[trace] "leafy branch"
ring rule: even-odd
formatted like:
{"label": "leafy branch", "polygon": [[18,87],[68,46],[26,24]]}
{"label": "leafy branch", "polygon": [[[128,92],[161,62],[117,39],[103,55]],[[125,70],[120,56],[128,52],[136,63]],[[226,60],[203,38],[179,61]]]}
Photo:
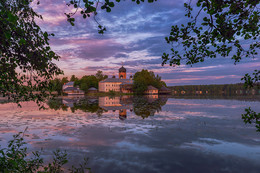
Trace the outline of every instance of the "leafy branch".
{"label": "leafy branch", "polygon": [[252,76],[247,73],[243,78],[240,79],[243,80],[244,80],[244,84],[245,88],[254,88],[252,87],[257,86],[257,88],[260,88],[260,83],[257,81],[260,81],[260,70],[255,70],[255,71],[252,75]]}
{"label": "leafy branch", "polygon": [[[184,6],[187,12],[185,16],[191,19],[186,25],[182,24],[181,26],[175,25],[171,28],[170,36],[165,38],[167,42],[172,45],[179,42],[178,46],[173,46],[171,56],[165,52],[162,57],[163,60],[162,65],[168,63],[171,65],[181,65],[181,60],[185,60],[187,64],[193,64],[204,61],[206,57],[215,58],[219,55],[223,57],[229,56],[231,55],[234,60],[235,64],[240,61],[244,57],[250,57],[254,58],[257,53],[256,49],[260,49],[259,36],[260,32],[259,27],[260,26],[259,19],[259,13],[258,8],[259,4],[259,0],[254,1],[242,0],[237,0],[233,1],[227,0],[198,0],[196,4],[198,11],[195,17],[192,14],[193,9],[191,5],[191,0],[190,3],[185,3]],[[247,48],[241,44],[240,40],[249,40],[249,39],[254,41]],[[199,15],[202,19],[202,21],[198,22]],[[182,48],[179,48],[180,44]]]}
{"label": "leafy branch", "polygon": [[[106,30],[106,27],[101,24],[96,18],[96,17],[98,14],[98,9],[104,10],[108,13],[110,13],[113,7],[115,7],[115,3],[118,3],[122,0],[81,0],[72,0],[67,3],[67,6],[71,6],[76,10],[72,13],[65,13],[66,17],[67,15],[67,20],[73,27],[75,24],[75,18],[73,17],[79,10],[84,20],[85,19],[91,17],[92,14],[94,19],[94,20],[98,25],[98,33],[103,35]],[[141,2],[145,2],[145,0],[133,0],[132,1],[137,3],[135,4],[140,4]],[[151,3],[158,0],[148,0],[149,3]]]}
{"label": "leafy branch", "polygon": [[244,110],[247,112],[244,114],[242,114],[242,118],[247,125],[247,123],[251,124],[253,121],[256,125],[254,126],[256,127],[258,132],[260,132],[260,113],[257,113],[250,109],[252,108],[250,107]]}

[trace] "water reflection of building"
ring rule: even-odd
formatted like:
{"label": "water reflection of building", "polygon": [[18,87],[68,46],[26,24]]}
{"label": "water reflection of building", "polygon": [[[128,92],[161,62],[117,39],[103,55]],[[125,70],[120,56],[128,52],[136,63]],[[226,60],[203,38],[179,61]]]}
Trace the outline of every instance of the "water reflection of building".
{"label": "water reflection of building", "polygon": [[71,111],[74,112],[78,110],[80,110],[84,112],[96,113],[99,117],[100,116],[106,111],[100,107],[99,108],[98,101],[98,97],[77,97],[65,96],[67,97],[62,97],[61,104],[60,106],[55,105],[53,103],[50,104],[53,104],[48,106],[53,107],[55,106],[55,110],[60,109],[67,111],[67,108],[70,108]]}
{"label": "water reflection of building", "polygon": [[116,112],[118,111],[119,117],[122,121],[123,120],[127,118],[127,109],[133,110],[133,104],[131,100],[132,98],[132,96],[122,96],[120,97],[112,97],[114,98],[106,97],[99,97],[99,106],[104,109],[107,110],[113,110],[111,111]]}
{"label": "water reflection of building", "polygon": [[123,109],[119,110],[119,117],[121,120],[125,120],[127,117],[127,110],[126,109]]}
{"label": "water reflection of building", "polygon": [[74,105],[78,103],[80,100],[81,99],[85,97],[83,96],[65,96],[67,97],[63,97],[62,100],[62,104],[67,106],[68,107],[74,107]]}
{"label": "water reflection of building", "polygon": [[48,101],[48,104],[51,109],[67,111],[69,107],[72,112],[79,110],[86,112],[95,113],[100,117],[105,112],[112,111],[118,115],[120,120],[125,120],[127,117],[129,112],[128,111],[132,112],[136,115],[145,118],[155,115],[155,113],[161,111],[162,106],[165,105],[169,97],[165,95],[158,97],[158,95],[148,95],[144,96],[124,96],[111,98],[107,97],[95,97],[73,96],[68,96]]}
{"label": "water reflection of building", "polygon": [[157,95],[146,95],[145,97],[147,98],[149,102],[152,102],[159,98],[159,96]]}

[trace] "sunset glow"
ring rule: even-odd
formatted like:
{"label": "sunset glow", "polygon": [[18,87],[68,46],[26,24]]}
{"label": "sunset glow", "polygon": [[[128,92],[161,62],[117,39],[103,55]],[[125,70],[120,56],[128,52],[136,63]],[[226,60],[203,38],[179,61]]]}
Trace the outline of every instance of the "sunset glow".
{"label": "sunset glow", "polygon": [[123,63],[128,71],[128,75],[133,74],[137,71],[143,69],[151,70],[160,75],[165,82],[169,85],[216,84],[239,83],[242,76],[246,73],[252,73],[255,68],[260,66],[260,58],[250,59],[245,59],[234,66],[234,61],[229,58],[224,58],[218,57],[215,59],[208,59],[204,62],[191,66],[184,65],[173,67],[167,65],[161,66],[162,61],[161,57],[164,52],[169,52],[171,47],[166,42],[164,38],[169,35],[171,26],[176,24],[179,25],[186,22],[185,9],[183,6],[183,0],[179,0],[175,1],[169,0],[158,1],[154,3],[144,3],[137,5],[130,1],[124,1],[116,3],[110,14],[100,10],[96,19],[108,29],[103,36],[97,33],[97,24],[92,17],[84,20],[80,14],[76,14],[76,22],[74,27],[69,24],[66,20],[65,12],[73,12],[73,9],[66,6],[66,2],[58,0],[45,0],[39,5],[33,5],[36,11],[43,16],[43,20],[38,21],[39,25],[45,30],[56,35],[50,39],[52,49],[62,57],[57,64],[65,72],[65,76],[70,76],[74,74],[79,77],[87,75],[95,74],[97,70],[101,70],[110,77],[116,73],[116,69]]}

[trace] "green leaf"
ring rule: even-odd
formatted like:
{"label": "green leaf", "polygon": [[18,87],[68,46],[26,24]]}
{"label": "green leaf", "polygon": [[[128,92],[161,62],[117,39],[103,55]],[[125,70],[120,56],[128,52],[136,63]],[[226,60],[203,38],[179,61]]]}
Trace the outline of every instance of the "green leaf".
{"label": "green leaf", "polygon": [[111,12],[111,8],[107,7],[106,10],[107,12]]}
{"label": "green leaf", "polygon": [[16,16],[9,12],[8,14],[8,18],[10,22],[15,23],[17,22],[17,16]]}
{"label": "green leaf", "polygon": [[19,45],[22,45],[26,43],[25,39],[21,38],[19,41]]}

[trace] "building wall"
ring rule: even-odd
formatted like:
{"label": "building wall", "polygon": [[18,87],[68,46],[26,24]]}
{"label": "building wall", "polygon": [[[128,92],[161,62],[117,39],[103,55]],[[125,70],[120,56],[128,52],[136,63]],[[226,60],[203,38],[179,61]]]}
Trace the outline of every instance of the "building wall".
{"label": "building wall", "polygon": [[148,94],[158,94],[158,90],[147,90],[143,93]]}
{"label": "building wall", "polygon": [[106,82],[102,83],[99,83],[99,91],[102,92],[109,92],[111,90],[116,92],[120,92],[120,84],[123,82]]}
{"label": "building wall", "polygon": [[100,92],[105,92],[105,83],[103,83],[99,82],[99,89],[98,87],[99,91]]}

